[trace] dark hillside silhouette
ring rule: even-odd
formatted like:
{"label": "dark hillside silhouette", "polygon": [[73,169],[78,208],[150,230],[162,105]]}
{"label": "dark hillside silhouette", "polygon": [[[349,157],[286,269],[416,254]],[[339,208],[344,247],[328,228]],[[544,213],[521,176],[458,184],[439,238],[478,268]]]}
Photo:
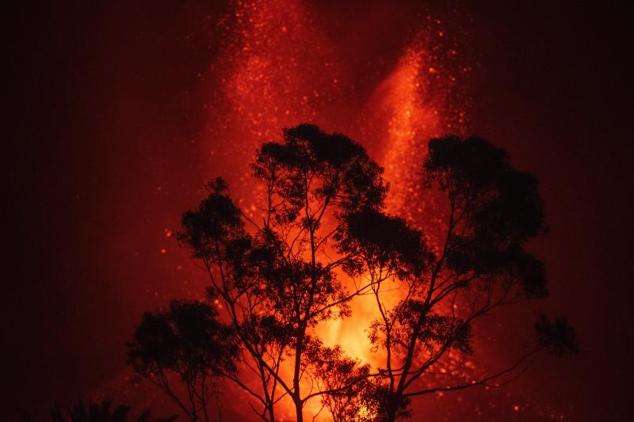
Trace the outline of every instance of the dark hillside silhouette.
{"label": "dark hillside silhouette", "polygon": [[[174,422],[178,417],[177,415],[165,418],[158,418],[154,417],[149,409],[143,411],[134,416],[132,408],[129,405],[121,404],[114,406],[110,400],[88,401],[80,399],[66,409],[56,405],[50,412],[50,422],[155,422]],[[37,420],[27,413],[22,415],[22,422],[34,422]]]}

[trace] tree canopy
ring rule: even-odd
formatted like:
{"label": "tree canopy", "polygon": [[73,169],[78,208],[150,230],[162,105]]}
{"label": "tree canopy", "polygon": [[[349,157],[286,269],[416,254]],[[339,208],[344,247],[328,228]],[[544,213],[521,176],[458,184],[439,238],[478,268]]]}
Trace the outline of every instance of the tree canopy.
{"label": "tree canopy", "polygon": [[[423,394],[489,385],[516,373],[538,352],[545,351],[560,356],[578,350],[574,331],[564,318],[551,320],[544,316],[536,324],[535,347],[511,366],[473,380],[447,376],[440,379],[428,375],[448,364],[449,351],[460,356],[473,355],[473,323],[501,306],[543,297],[548,293],[543,263],[526,249],[526,241],[545,232],[543,205],[535,177],[512,167],[506,152],[477,137],[462,138],[453,136],[429,140],[427,158],[421,165],[420,190],[443,199],[443,215],[434,217],[442,236],[435,245],[408,221],[386,211],[385,200],[388,190],[380,167],[359,144],[344,135],[326,133],[316,126],[304,124],[284,130],[282,141],[265,143],[258,149],[251,167],[254,180],[260,186],[257,211],[240,209],[234,201],[223,178],[209,182],[207,197],[194,209],[183,214],[179,238],[204,267],[210,280],[206,302],[172,302],[169,311],[146,314],[129,347],[130,361],[137,373],[157,384],[180,405],[193,421],[207,416],[209,380],[225,379],[243,390],[258,418],[271,422],[279,420],[278,411],[287,402],[293,407],[296,421],[304,421],[306,402],[318,399],[336,421],[392,421],[412,414],[411,401]],[[318,325],[350,316],[355,298],[373,296],[375,319],[365,327],[379,364],[365,364],[347,355],[341,346],[326,346],[318,336]],[[169,370],[177,374],[189,393],[189,405],[176,396],[165,373]]]}

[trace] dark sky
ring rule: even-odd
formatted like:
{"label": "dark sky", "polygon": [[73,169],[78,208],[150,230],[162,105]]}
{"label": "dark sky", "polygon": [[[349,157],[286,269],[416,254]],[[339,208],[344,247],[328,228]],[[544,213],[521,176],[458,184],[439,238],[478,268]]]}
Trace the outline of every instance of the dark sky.
{"label": "dark sky", "polygon": [[[152,3],[70,2],[20,8],[10,14],[8,71],[9,141],[5,154],[5,266],[2,327],[4,410],[19,407],[41,409],[58,400],[63,402],[110,383],[124,365],[124,344],[142,311],[175,296],[192,294],[193,288],[174,283],[173,260],[166,263],[158,253],[165,241],[162,230],[176,223],[179,213],[198,198],[209,164],[191,144],[206,126],[205,94],[200,78],[219,48],[220,30],[214,23],[227,7],[192,1],[165,6]],[[418,22],[414,11],[431,9],[456,19],[446,23],[446,30],[465,33],[465,57],[473,61],[475,71],[469,86],[471,130],[508,149],[515,164],[538,175],[552,233],[534,246],[548,267],[551,295],[541,308],[566,315],[577,327],[583,353],[567,362],[544,361],[521,386],[542,401],[572,409],[573,420],[626,420],[634,418],[630,389],[634,353],[632,224],[633,180],[630,161],[634,150],[630,128],[633,114],[631,12],[622,7],[578,2],[436,2],[424,7],[418,2],[358,2],[313,4],[316,14],[338,28],[342,48],[360,62],[380,55],[388,60]],[[358,34],[367,34],[369,48],[359,47]],[[334,24],[350,20],[349,27]]]}

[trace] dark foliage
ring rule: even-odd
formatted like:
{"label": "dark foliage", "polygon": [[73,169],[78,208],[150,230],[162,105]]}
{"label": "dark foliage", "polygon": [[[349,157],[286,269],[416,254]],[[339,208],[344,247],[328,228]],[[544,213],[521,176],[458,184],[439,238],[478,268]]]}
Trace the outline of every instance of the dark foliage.
{"label": "dark foliage", "polygon": [[[384,201],[388,190],[382,179],[382,170],[358,143],[343,135],[326,133],[313,125],[301,125],[284,131],[282,141],[265,143],[258,151],[251,170],[262,191],[260,212],[245,212],[233,203],[222,178],[208,183],[208,195],[195,210],[184,213],[179,238],[203,264],[209,277],[208,299],[222,307],[224,323],[219,322],[215,309],[198,302],[173,302],[170,311],[146,315],[130,346],[130,361],[138,373],[160,385],[194,420],[205,414],[207,403],[195,399],[187,406],[176,397],[164,373],[175,372],[191,391],[204,391],[218,376],[236,383],[253,401],[252,407],[260,419],[271,422],[277,420],[276,407],[283,399],[294,403],[296,420],[303,421],[305,402],[318,398],[336,421],[392,421],[409,416],[414,396],[492,384],[496,379],[519,371],[527,358],[541,349],[560,356],[578,350],[574,331],[563,318],[553,321],[543,318],[536,324],[538,339],[536,349],[505,370],[478,379],[456,376],[455,357],[475,354],[472,343],[474,322],[501,306],[547,295],[544,265],[524,248],[528,240],[545,232],[543,207],[534,176],[512,168],[506,153],[482,139],[451,137],[430,140],[419,189],[440,200],[446,213],[432,232],[444,233],[436,239],[411,227],[405,219],[385,213]],[[375,370],[345,355],[339,346],[327,347],[314,335],[314,329],[322,322],[351,315],[350,301],[361,295],[373,295],[378,318],[368,328],[373,351],[380,351],[386,360]],[[440,379],[429,376],[431,372],[449,374]]]}
{"label": "dark foliage", "polygon": [[576,337],[576,333],[573,327],[570,325],[565,317],[560,317],[553,320],[542,314],[539,319],[535,324],[535,328],[537,333],[539,345],[547,349],[548,352],[557,356],[564,356],[579,353],[579,346]]}
{"label": "dark foliage", "polygon": [[345,268],[351,275],[357,275],[364,267],[363,260],[371,262],[387,271],[397,274],[399,278],[403,278],[420,276],[432,257],[422,240],[422,234],[410,228],[404,219],[387,215],[376,209],[367,209],[347,214],[339,231],[336,236],[340,252],[352,254],[353,258],[348,261]]}
{"label": "dark foliage", "polygon": [[[72,404],[68,409],[64,410],[59,406],[55,406],[50,413],[50,422],[127,422],[131,421],[142,422],[172,422],[176,420],[178,416],[173,416],[165,418],[153,418],[150,410],[144,410],[135,418],[131,417],[132,410],[130,406],[122,404],[113,407],[113,403],[109,400],[91,401],[86,401],[80,398],[76,403]],[[22,419],[23,422],[36,422],[32,416],[25,414]]]}
{"label": "dark foliage", "polygon": [[542,202],[537,189],[537,181],[532,175],[515,170],[509,165],[507,153],[479,138],[465,138],[449,137],[441,139],[432,139],[429,144],[429,155],[424,167],[427,182],[438,186],[447,196],[453,210],[455,230],[448,237],[446,263],[449,269],[461,274],[472,272],[482,276],[489,275],[506,276],[521,283],[527,296],[540,297],[546,294],[543,264],[524,251],[522,246],[530,238],[544,232],[545,228]]}
{"label": "dark foliage", "polygon": [[[235,362],[239,351],[232,329],[217,320],[217,311],[205,303],[193,301],[172,301],[168,310],[161,312],[145,314],[141,323],[134,333],[133,339],[128,345],[128,360],[136,373],[154,383],[173,399],[192,420],[209,419],[207,412],[208,401],[213,391],[214,378],[237,372]],[[178,392],[171,384],[169,374],[174,374],[182,383],[186,392],[181,398]]]}

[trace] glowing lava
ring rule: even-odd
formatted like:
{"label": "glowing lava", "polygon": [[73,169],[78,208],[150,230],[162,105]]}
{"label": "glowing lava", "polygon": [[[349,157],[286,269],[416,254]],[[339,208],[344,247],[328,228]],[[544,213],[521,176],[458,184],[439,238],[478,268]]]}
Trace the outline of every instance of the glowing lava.
{"label": "glowing lava", "polygon": [[[411,212],[418,167],[424,158],[423,141],[441,132],[445,101],[443,90],[430,91],[433,79],[437,78],[438,66],[419,36],[404,48],[401,57],[386,71],[382,81],[366,97],[366,103],[359,105],[357,89],[348,75],[352,73],[335,45],[310,19],[311,13],[303,3],[296,0],[239,0],[223,22],[227,37],[223,51],[213,64],[209,80],[221,82],[212,91],[209,125],[209,143],[214,149],[205,152],[213,157],[209,177],[221,174],[228,177],[233,194],[243,208],[255,215],[259,212],[258,191],[253,188],[247,166],[257,146],[270,139],[278,139],[283,128],[306,122],[316,123],[327,130],[352,134],[367,147],[385,168],[385,178],[392,184],[387,209],[393,213],[408,211],[405,215],[411,220],[424,209],[423,198],[417,198],[418,206]],[[352,302],[353,317],[321,324],[317,333],[327,345],[340,344],[348,355],[370,364],[378,364],[382,356],[371,353],[366,329],[377,314],[373,296],[361,296]],[[312,400],[305,405],[307,414],[315,415],[320,408],[319,400]],[[396,300],[399,295],[397,284],[393,284],[387,297]]]}
{"label": "glowing lava", "polygon": [[385,169],[385,179],[394,182],[391,186],[388,206],[391,211],[395,212],[405,208],[406,203],[411,204],[411,196],[414,191],[415,174],[410,173],[415,170],[411,165],[419,165],[424,157],[424,150],[421,146],[421,141],[437,135],[439,131],[439,110],[433,107],[430,100],[425,97],[425,89],[428,82],[424,81],[426,60],[423,49],[411,47],[406,49],[393,72],[380,84],[375,93],[375,100],[383,112],[388,116],[387,123],[387,136],[382,163]]}

